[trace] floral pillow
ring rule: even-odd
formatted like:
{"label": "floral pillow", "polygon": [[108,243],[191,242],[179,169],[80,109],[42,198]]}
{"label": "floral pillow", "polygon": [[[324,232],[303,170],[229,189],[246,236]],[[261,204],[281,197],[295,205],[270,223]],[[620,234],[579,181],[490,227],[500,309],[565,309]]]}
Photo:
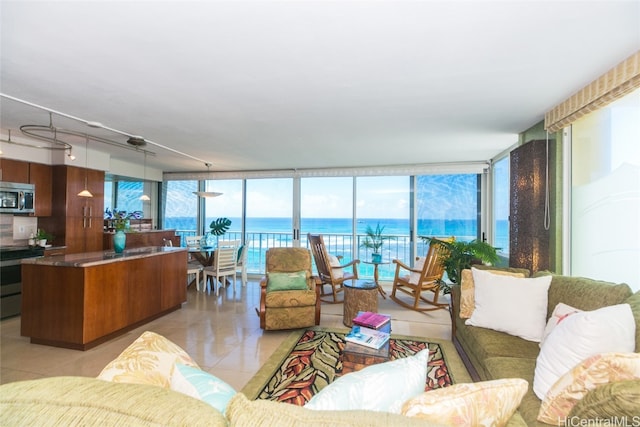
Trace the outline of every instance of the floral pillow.
{"label": "floral pillow", "polygon": [[518,378],[512,378],[473,383],[462,383],[426,392],[406,401],[402,407],[401,414],[447,425],[464,426],[502,426],[506,424],[518,407],[528,388],[528,381]]}
{"label": "floral pillow", "polygon": [[125,383],[132,383],[156,385],[165,388],[170,388],[172,375],[173,375],[176,363],[198,368],[197,364],[183,349],[164,337],[150,331],[146,331],[128,347],[115,359],[105,366],[97,378],[107,381]]}
{"label": "floral pillow", "polygon": [[601,385],[613,382],[636,379],[640,379],[640,353],[605,353],[595,355],[586,359],[560,378],[551,388],[542,402],[537,420],[550,424],[560,425],[566,420],[574,405],[590,391]]}

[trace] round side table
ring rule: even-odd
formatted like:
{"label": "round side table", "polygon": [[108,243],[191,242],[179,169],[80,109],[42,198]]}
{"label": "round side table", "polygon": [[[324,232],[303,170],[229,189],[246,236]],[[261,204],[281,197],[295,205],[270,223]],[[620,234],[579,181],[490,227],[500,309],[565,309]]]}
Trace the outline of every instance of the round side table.
{"label": "round side table", "polygon": [[378,287],[374,281],[366,280],[355,280],[345,282],[344,283],[343,323],[347,327],[352,327],[352,319],[361,311],[378,312]]}

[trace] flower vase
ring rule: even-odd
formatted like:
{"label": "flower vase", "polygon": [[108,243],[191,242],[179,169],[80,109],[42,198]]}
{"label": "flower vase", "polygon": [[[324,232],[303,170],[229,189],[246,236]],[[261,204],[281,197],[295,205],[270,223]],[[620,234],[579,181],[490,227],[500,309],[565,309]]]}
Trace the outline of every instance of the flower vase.
{"label": "flower vase", "polygon": [[114,249],[116,253],[121,253],[124,251],[126,243],[126,235],[124,231],[122,230],[117,230],[113,237],[113,241]]}
{"label": "flower vase", "polygon": [[373,263],[381,263],[382,259],[382,255],[378,253],[372,253],[371,255],[371,259]]}

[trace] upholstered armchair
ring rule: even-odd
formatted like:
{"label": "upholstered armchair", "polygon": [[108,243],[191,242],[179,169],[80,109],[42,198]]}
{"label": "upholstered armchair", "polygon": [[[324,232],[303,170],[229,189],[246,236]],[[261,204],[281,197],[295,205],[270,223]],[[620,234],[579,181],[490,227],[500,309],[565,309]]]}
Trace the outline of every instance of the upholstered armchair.
{"label": "upholstered armchair", "polygon": [[260,327],[265,330],[294,329],[317,325],[320,321],[320,307],[319,290],[312,275],[311,255],[309,250],[302,248],[271,248],[266,251],[266,276],[260,281],[260,307],[258,313],[260,320]]}

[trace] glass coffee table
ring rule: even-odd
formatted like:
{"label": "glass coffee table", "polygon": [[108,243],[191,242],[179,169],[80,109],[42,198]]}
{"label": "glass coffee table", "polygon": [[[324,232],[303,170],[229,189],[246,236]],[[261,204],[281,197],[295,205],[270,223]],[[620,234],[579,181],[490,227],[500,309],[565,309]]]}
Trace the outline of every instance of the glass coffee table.
{"label": "glass coffee table", "polygon": [[372,365],[385,362],[390,360],[390,342],[388,341],[379,349],[372,349],[372,348],[346,341],[342,356],[342,370],[341,375],[356,371]]}

